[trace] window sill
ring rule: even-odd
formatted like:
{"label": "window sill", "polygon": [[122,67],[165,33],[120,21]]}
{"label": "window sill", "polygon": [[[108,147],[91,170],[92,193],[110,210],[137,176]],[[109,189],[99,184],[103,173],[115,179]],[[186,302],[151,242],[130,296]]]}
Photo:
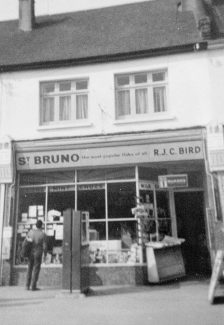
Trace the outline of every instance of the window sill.
{"label": "window sill", "polygon": [[152,116],[141,116],[141,118],[136,117],[130,118],[128,118],[116,120],[114,122],[115,125],[125,124],[138,123],[145,123],[161,121],[174,120],[175,120],[175,116],[174,116],[167,114],[158,114],[160,115]]}
{"label": "window sill", "polygon": [[[55,264],[51,263],[47,264],[43,263],[41,264],[41,268],[62,268],[63,265],[61,264]],[[23,268],[27,268],[28,266],[28,264],[23,264],[19,265],[14,265],[14,268],[22,269]]]}
{"label": "window sill", "polygon": [[88,266],[93,268],[104,267],[132,267],[141,266],[145,266],[148,264],[146,263],[141,263],[135,262],[137,263],[132,262],[134,263],[100,263],[88,264]]}
{"label": "window sill", "polygon": [[71,124],[55,125],[48,125],[38,126],[37,130],[40,131],[53,130],[64,129],[75,128],[92,127],[93,125],[93,123],[87,122],[81,122],[83,123]]}

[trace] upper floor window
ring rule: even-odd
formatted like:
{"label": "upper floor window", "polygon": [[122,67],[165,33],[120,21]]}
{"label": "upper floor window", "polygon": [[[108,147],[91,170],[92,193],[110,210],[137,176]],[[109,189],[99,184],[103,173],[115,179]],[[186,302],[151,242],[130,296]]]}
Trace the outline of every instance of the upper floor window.
{"label": "upper floor window", "polygon": [[88,79],[80,79],[82,80],[62,81],[41,83],[40,89],[41,91],[41,98],[40,119],[41,125],[48,125],[61,123],[65,123],[77,121],[84,120],[88,119]]}
{"label": "upper floor window", "polygon": [[117,75],[115,78],[116,96],[116,119],[122,119],[156,113],[163,112],[167,111],[167,101],[166,97],[167,79],[167,73],[164,69],[163,71],[145,72],[130,74]]}

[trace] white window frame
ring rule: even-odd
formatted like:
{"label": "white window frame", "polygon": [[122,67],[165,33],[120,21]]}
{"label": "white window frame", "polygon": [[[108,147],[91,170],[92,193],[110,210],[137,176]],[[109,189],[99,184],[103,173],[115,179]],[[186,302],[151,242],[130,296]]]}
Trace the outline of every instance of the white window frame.
{"label": "white window frame", "polygon": [[[56,80],[40,82],[40,87],[39,85],[40,93],[40,97],[39,118],[39,126],[55,126],[68,125],[85,122],[89,120],[89,79],[85,77],[85,78],[74,79],[70,80]],[[71,96],[71,118],[69,119],[60,120],[60,97]],[[43,113],[44,105],[43,103],[45,98],[54,98],[54,121],[43,121]],[[77,111],[76,98],[80,95],[87,95],[87,117],[78,119],[76,118]],[[60,91],[59,86],[63,83],[71,83],[71,90]],[[87,88],[78,90],[76,88],[76,84],[79,82],[87,82]],[[45,93],[44,88],[49,85],[54,85],[54,91]]]}
{"label": "white window frame", "polygon": [[[158,69],[160,70],[146,71],[141,71],[128,73],[116,74],[115,77],[115,103],[116,107],[115,118],[117,120],[131,120],[135,119],[136,120],[146,118],[154,118],[163,115],[167,115],[168,111],[168,76],[167,69]],[[136,89],[147,89],[148,108],[148,112],[142,113],[137,113],[136,100],[135,93]],[[120,115],[119,110],[118,93],[127,89],[130,93],[129,98],[130,96],[130,114],[126,114]],[[153,94],[153,89],[159,87],[165,87],[165,110],[161,111],[155,111]],[[135,76],[139,75],[143,75],[147,75],[147,82],[143,83],[135,83],[134,80]],[[152,76],[156,73],[164,73],[164,80],[156,82],[152,80]],[[118,77],[129,77],[129,84],[122,86],[118,85]]]}

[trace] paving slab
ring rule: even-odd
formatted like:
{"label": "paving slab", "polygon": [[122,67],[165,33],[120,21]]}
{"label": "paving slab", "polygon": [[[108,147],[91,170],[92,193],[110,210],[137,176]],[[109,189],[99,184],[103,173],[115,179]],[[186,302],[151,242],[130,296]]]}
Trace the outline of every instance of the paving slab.
{"label": "paving slab", "polygon": [[43,288],[39,291],[27,291],[21,287],[0,287],[0,325],[6,325],[78,325],[152,325],[224,325],[224,288],[220,287],[216,293],[217,297],[212,306],[208,300],[208,294],[209,280],[200,281],[195,280],[156,285],[138,286],[122,286],[100,287],[92,287],[87,295],[80,295],[76,293],[63,292],[60,288]]}

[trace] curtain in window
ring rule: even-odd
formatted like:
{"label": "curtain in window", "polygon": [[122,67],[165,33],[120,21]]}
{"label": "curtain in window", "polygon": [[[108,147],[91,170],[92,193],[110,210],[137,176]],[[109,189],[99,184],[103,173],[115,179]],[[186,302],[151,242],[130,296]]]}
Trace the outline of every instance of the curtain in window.
{"label": "curtain in window", "polygon": [[69,96],[62,96],[64,97],[60,97],[60,103],[59,116],[59,120],[71,120],[71,97]]}
{"label": "curtain in window", "polygon": [[118,97],[118,116],[129,115],[130,113],[130,97],[129,90],[125,90],[127,91],[119,91],[117,95]]}
{"label": "curtain in window", "polygon": [[77,95],[76,98],[76,118],[79,119],[87,119],[88,117],[88,96],[86,95]]}
{"label": "curtain in window", "polygon": [[147,89],[138,89],[135,91],[136,107],[136,113],[139,114],[143,114],[148,112],[148,102]]}
{"label": "curtain in window", "polygon": [[153,89],[154,107],[154,112],[162,112],[166,111],[165,93],[165,87],[157,87]]}
{"label": "curtain in window", "polygon": [[48,99],[48,97],[43,99],[43,107],[42,116],[43,114],[42,118],[43,122],[49,122],[54,121],[54,98],[49,97]]}

